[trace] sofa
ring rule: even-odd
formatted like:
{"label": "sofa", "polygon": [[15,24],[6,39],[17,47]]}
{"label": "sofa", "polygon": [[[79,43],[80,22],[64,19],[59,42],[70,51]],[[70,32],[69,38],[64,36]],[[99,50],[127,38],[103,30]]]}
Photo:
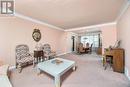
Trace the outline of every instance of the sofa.
{"label": "sofa", "polygon": [[8,75],[8,69],[9,65],[1,65],[0,68],[0,87],[12,87],[12,86],[9,80]]}

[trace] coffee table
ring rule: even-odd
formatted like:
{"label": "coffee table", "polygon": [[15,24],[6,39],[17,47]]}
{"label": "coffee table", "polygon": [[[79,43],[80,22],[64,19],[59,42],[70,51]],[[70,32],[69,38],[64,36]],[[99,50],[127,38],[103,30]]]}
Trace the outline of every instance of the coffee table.
{"label": "coffee table", "polygon": [[[75,70],[75,61],[73,61],[61,58],[56,58],[54,59],[49,60],[39,63],[37,66],[38,70],[43,71],[53,76],[54,76],[55,87],[60,87],[60,76],[62,75],[70,69],[73,68],[71,69]],[[63,62],[57,63],[55,61],[55,60],[59,60]]]}

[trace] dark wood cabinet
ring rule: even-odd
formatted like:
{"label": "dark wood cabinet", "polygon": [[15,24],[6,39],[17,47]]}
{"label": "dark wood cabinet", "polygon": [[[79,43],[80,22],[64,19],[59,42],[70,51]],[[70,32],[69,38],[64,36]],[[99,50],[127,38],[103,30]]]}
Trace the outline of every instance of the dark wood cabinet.
{"label": "dark wood cabinet", "polygon": [[113,48],[115,49],[108,50],[104,52],[105,56],[105,57],[110,56],[112,57],[113,65],[112,64],[113,70],[113,71],[123,73],[124,71],[124,49],[118,48]]}
{"label": "dark wood cabinet", "polygon": [[34,58],[38,58],[42,57],[43,58],[44,57],[44,53],[43,50],[39,50],[39,51],[34,50]]}
{"label": "dark wood cabinet", "polygon": [[45,60],[45,58],[43,50],[34,50],[34,64],[35,66],[35,62],[39,62]]}

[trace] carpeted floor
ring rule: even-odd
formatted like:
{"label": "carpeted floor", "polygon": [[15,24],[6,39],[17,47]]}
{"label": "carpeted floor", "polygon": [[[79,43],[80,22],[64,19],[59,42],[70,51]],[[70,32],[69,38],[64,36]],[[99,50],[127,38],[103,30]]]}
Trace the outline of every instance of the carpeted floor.
{"label": "carpeted floor", "polygon": [[[63,58],[76,61],[77,69],[76,71],[71,71],[73,70],[67,71],[69,72],[64,75],[63,75],[61,79],[62,79],[62,83],[61,87],[130,87],[130,81],[126,78],[124,74],[119,74],[121,73],[113,72],[108,66],[107,70],[104,70],[104,69],[101,62],[101,58],[98,56],[93,54],[77,55],[70,53],[72,54],[68,54],[61,56]],[[16,70],[13,71],[10,79],[13,86],[14,87],[54,87],[54,84],[53,77],[50,76],[44,73],[37,75],[37,69],[32,67],[33,66],[30,66],[23,69],[22,73],[18,73],[18,71]]]}

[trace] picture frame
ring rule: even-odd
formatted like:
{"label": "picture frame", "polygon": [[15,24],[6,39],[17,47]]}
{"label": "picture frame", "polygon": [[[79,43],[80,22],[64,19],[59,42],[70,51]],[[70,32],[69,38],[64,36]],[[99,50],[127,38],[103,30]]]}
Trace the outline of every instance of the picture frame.
{"label": "picture frame", "polygon": [[117,40],[113,48],[119,48],[121,43],[121,41],[119,40]]}
{"label": "picture frame", "polygon": [[34,29],[33,33],[32,34],[33,39],[37,42],[39,42],[41,38],[41,33],[39,29]]}

